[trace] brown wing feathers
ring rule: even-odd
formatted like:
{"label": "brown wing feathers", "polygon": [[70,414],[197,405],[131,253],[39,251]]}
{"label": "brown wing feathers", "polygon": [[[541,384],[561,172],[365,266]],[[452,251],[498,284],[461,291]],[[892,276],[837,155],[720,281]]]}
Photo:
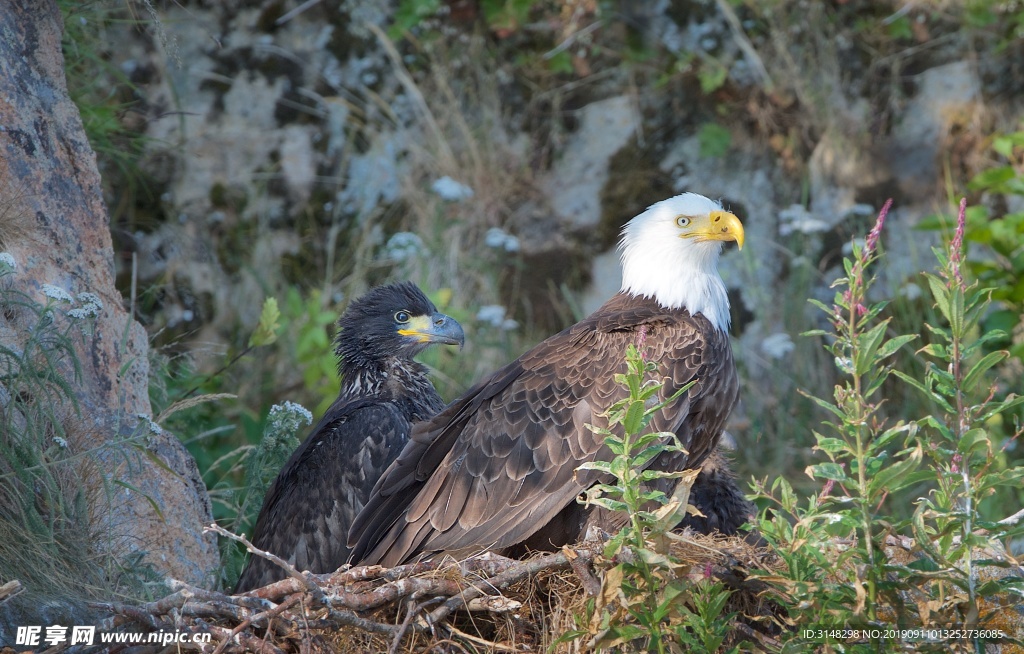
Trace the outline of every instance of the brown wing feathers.
{"label": "brown wing feathers", "polygon": [[653,421],[652,429],[676,432],[691,455],[654,461],[658,468],[677,469],[699,465],[714,448],[738,391],[727,335],[712,328],[703,316],[691,317],[685,310],[665,311],[654,301],[618,295],[584,322],[550,338],[498,372],[433,419],[414,427],[411,443],[381,479],[350,533],[354,562],[394,565],[435,552],[490,548],[506,548],[526,540],[557,545],[578,537],[584,519],[573,498],[597,479],[594,473],[572,475],[580,463],[610,456],[601,439],[584,425],[603,422],[596,412],[604,410],[625,392],[614,384],[614,373],[624,371],[624,351],[643,324],[649,356],[662,363],[661,371],[667,376],[666,397],[694,378],[698,384]]}

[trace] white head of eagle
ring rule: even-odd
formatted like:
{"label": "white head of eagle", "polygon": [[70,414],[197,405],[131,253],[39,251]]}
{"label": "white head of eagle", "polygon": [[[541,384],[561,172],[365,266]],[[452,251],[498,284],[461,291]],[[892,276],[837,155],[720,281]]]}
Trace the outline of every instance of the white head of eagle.
{"label": "white head of eagle", "polygon": [[692,316],[701,312],[719,331],[728,329],[730,321],[729,303],[726,288],[717,270],[718,259],[725,241],[735,241],[741,249],[744,241],[744,227],[735,215],[724,210],[719,203],[695,193],[684,193],[652,205],[624,226],[619,246],[623,277],[621,291],[630,295],[654,298],[666,309],[687,309]]}

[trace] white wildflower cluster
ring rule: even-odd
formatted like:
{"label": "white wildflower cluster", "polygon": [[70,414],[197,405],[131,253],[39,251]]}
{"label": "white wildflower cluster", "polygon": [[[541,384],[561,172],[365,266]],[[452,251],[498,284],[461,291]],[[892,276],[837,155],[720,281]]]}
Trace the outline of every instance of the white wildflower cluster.
{"label": "white wildflower cluster", "polygon": [[78,319],[97,318],[105,307],[98,296],[90,292],[83,292],[78,294],[77,299],[81,306],[70,310],[66,313],[73,318]]}
{"label": "white wildflower cluster", "polygon": [[794,350],[795,346],[790,336],[787,333],[782,332],[772,334],[765,338],[761,344],[762,351],[768,356],[774,359],[782,359],[787,356]]}
{"label": "white wildflower cluster", "polygon": [[137,413],[136,416],[142,423],[145,423],[150,434],[157,435],[163,433],[162,429],[149,415],[142,413]]}
{"label": "white wildflower cluster", "polygon": [[518,252],[520,249],[520,243],[518,238],[497,227],[493,227],[486,232],[485,239],[485,243],[488,247],[496,249],[502,249],[507,252]]}
{"label": "white wildflower cluster", "polygon": [[65,438],[58,436],[54,436],[53,439],[54,443],[58,445],[61,449],[66,449],[70,446],[68,442]]}
{"label": "white wildflower cluster", "polygon": [[387,242],[384,249],[384,258],[395,261],[407,261],[426,254],[427,250],[421,238],[416,234],[409,232],[398,232],[391,236]]}
{"label": "white wildflower cluster", "polygon": [[486,323],[496,328],[506,331],[514,330],[519,326],[518,322],[510,318],[506,318],[506,309],[500,305],[485,305],[480,308],[476,315],[476,319],[481,322]]}
{"label": "white wildflower cluster", "polygon": [[279,436],[289,437],[302,427],[311,424],[313,417],[312,413],[301,405],[290,401],[285,401],[284,403],[272,405],[268,415],[268,423],[265,429],[265,438],[275,438]]}
{"label": "white wildflower cluster", "polygon": [[73,303],[74,299],[69,293],[62,288],[49,284],[42,284],[42,290],[44,295],[49,298],[56,300],[60,302]]}
{"label": "white wildflower cluster", "polygon": [[444,176],[435,181],[430,188],[444,200],[452,202],[459,202],[473,197],[474,193],[471,188],[454,180],[448,176]]}
{"label": "white wildflower cluster", "polygon": [[806,234],[810,234],[827,231],[829,227],[828,223],[816,217],[800,204],[794,204],[780,211],[779,216],[780,221],[779,230],[780,235],[786,236],[796,232]]}
{"label": "white wildflower cluster", "polygon": [[15,258],[9,252],[0,252],[0,272],[11,272],[17,269],[17,264]]}

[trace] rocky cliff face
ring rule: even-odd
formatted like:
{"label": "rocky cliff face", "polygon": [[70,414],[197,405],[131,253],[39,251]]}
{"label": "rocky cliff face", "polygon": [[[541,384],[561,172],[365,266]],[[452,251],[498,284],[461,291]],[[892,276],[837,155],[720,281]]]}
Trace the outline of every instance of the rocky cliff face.
{"label": "rocky cliff face", "polygon": [[[74,399],[51,408],[59,417],[57,443],[74,462],[76,482],[90,486],[76,490],[90,502],[88,523],[81,528],[97,535],[95,541],[85,545],[126,565],[149,566],[160,575],[206,583],[218,562],[214,540],[201,534],[203,525],[211,520],[210,501],[192,458],[174,436],[150,425],[147,334],[125,309],[125,301],[115,287],[111,236],[94,153],[84,134],[78,111],[67,95],[61,50],[62,21],[55,3],[5,2],[0,12],[0,127],[0,249],[8,254],[15,271],[4,278],[5,288],[41,305],[56,304],[60,308],[44,320],[58,320],[57,328],[71,334],[79,369],[68,358],[59,363],[56,372],[72,382]],[[25,339],[37,326],[38,315],[8,303],[0,316],[0,345],[27,357]],[[0,395],[6,425],[24,426],[24,416],[13,415],[12,397]],[[64,329],[77,316],[88,323],[87,329]],[[17,370],[0,387],[14,388],[19,382]],[[57,398],[20,398],[18,402],[58,402]],[[12,430],[0,437],[15,438]]]}
{"label": "rocky cliff face", "polygon": [[[267,287],[311,283],[311,276],[351,280],[419,270],[427,285],[454,287],[462,296],[504,304],[516,318],[550,332],[571,320],[564,290],[583,292],[582,311],[594,307],[617,288],[617,261],[611,247],[620,224],[655,200],[688,189],[721,199],[744,217],[751,246],[722,264],[734,296],[735,330],[752,388],[786,384],[795,338],[814,317],[802,302],[809,295],[826,297],[845,243],[868,228],[872,215],[888,196],[897,201],[889,223],[889,288],[899,289],[927,249],[928,235],[910,231],[942,202],[942,152],[969,130],[982,130],[1011,114],[1012,97],[984,97],[984,78],[998,62],[974,63],[955,20],[918,11],[878,16],[879,31],[898,19],[912,30],[879,46],[876,36],[811,2],[737,15],[719,2],[654,2],[602,15],[592,3],[569,3],[557,14],[487,17],[472,3],[446,3],[437,16],[412,21],[388,4],[349,0],[314,3],[292,13],[279,1],[169,6],[153,39],[132,37],[132,55],[114,61],[137,75],[167,220],[133,235],[144,279],[160,279],[174,288],[155,325],[199,331],[196,340],[222,340],[239,320],[251,324]],[[425,241],[426,273],[387,248],[392,236],[409,230]],[[473,196],[451,202],[430,193],[431,183],[445,175],[469,186]],[[517,238],[516,251],[494,253],[484,234],[496,228]],[[384,31],[405,20],[422,39],[414,44],[389,40]],[[499,282],[489,287],[469,278],[475,256]],[[640,42],[643,63],[626,63],[619,53]],[[821,22],[821,31],[807,30],[805,18]],[[803,294],[789,303],[797,277]],[[755,394],[748,409],[762,414]]]}

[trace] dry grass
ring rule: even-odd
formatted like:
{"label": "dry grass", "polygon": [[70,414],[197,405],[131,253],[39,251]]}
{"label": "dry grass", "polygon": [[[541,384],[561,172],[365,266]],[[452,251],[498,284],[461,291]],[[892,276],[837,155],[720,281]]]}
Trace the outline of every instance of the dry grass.
{"label": "dry grass", "polygon": [[[504,73],[481,37],[463,35],[455,46],[441,39],[419,47],[426,64],[417,74],[406,70],[394,47],[381,32],[377,36],[389,53],[393,71],[414,103],[418,134],[408,140],[409,175],[403,178],[401,228],[421,236],[431,255],[397,272],[415,280],[425,289],[450,289],[457,309],[474,313],[481,305],[504,305],[510,317],[523,306],[525,292],[520,285],[522,261],[519,253],[508,253],[485,245],[486,231],[497,227],[517,236],[529,249],[529,208],[543,205],[542,194],[535,184],[529,143],[514,135],[508,97],[504,97],[500,81]],[[500,366],[546,334],[525,333],[532,326],[525,322],[526,328],[503,334],[476,334],[463,355],[452,361],[450,374],[463,380],[463,386]],[[431,189],[433,182],[445,175],[472,189],[473,196],[458,202],[446,201]],[[557,235],[545,233],[540,241],[557,240]],[[562,297],[552,297],[553,304],[564,304]]]}

